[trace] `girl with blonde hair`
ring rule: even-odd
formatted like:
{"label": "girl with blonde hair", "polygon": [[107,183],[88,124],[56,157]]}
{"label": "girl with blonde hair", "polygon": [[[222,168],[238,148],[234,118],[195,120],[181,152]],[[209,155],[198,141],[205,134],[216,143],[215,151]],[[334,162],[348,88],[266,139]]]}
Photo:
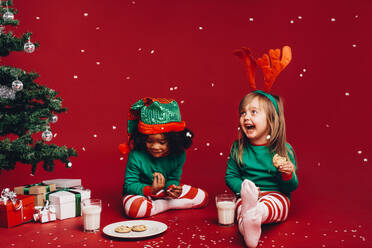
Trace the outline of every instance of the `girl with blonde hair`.
{"label": "girl with blonde hair", "polygon": [[281,222],[286,220],[289,212],[291,192],[297,188],[298,182],[296,171],[296,160],[294,150],[286,141],[286,131],[283,104],[280,98],[269,93],[272,85],[278,75],[289,63],[291,59],[291,50],[287,45],[283,49],[281,60],[279,49],[269,51],[270,58],[267,54],[257,60],[258,64],[264,72],[264,79],[265,91],[255,89],[254,70],[256,66],[256,62],[249,49],[243,48],[235,53],[245,61],[250,86],[254,91],[246,95],[241,101],[239,107],[239,136],[232,146],[226,172],[225,179],[227,185],[235,194],[240,194],[240,198],[237,203],[237,214],[239,229],[248,247],[256,247],[261,234],[261,224]]}

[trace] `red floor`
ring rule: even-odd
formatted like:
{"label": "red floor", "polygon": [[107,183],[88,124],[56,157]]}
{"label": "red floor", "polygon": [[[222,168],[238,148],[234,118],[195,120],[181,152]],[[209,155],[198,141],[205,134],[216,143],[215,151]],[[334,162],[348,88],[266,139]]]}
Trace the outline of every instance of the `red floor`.
{"label": "red floor", "polygon": [[[90,234],[82,232],[82,217],[47,223],[30,223],[8,229],[0,228],[0,248],[17,247],[98,247],[227,247],[244,247],[243,241],[237,230],[237,225],[230,227],[221,227],[216,224],[216,210],[212,201],[205,209],[170,211],[148,219],[164,222],[168,227],[168,231],[155,237],[139,240],[124,240],[107,237],[102,233]],[[371,220],[370,214],[366,219],[350,217],[349,213],[345,212],[345,218],[333,217],[329,216],[338,216],[337,208],[333,214],[322,212],[319,217],[315,219],[316,205],[313,211],[307,211],[307,217],[301,216],[301,210],[294,209],[286,222],[281,224],[264,226],[259,247],[371,247],[371,243],[367,238],[368,231],[367,227]],[[114,222],[125,220],[120,208],[120,201],[110,201],[104,198],[101,227]]]}

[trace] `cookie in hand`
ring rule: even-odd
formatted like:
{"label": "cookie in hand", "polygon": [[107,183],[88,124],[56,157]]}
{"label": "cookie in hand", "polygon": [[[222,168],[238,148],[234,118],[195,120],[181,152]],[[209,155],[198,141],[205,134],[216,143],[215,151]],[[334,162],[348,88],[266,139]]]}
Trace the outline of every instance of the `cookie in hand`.
{"label": "cookie in hand", "polygon": [[272,161],[273,161],[274,166],[277,168],[286,162],[288,160],[284,157],[279,156],[281,155],[275,154]]}

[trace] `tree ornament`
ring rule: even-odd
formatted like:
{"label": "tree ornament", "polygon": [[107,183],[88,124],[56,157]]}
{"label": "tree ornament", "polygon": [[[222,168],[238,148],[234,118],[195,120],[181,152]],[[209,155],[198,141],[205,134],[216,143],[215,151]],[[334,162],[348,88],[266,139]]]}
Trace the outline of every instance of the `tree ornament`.
{"label": "tree ornament", "polygon": [[8,10],[3,14],[3,20],[5,21],[9,21],[14,20],[14,14]]}
{"label": "tree ornament", "polygon": [[48,130],[45,130],[42,134],[42,138],[43,140],[48,142],[52,140],[53,136],[52,132]]}
{"label": "tree ornament", "polygon": [[28,43],[27,41],[24,45],[24,51],[28,53],[33,53],[35,50],[35,46],[30,40],[29,38]]}
{"label": "tree ornament", "polygon": [[49,122],[53,124],[57,122],[58,120],[58,116],[57,115],[53,115],[49,118]]}
{"label": "tree ornament", "polygon": [[23,88],[23,84],[20,80],[16,79],[16,80],[12,82],[12,89],[15,91],[21,91]]}

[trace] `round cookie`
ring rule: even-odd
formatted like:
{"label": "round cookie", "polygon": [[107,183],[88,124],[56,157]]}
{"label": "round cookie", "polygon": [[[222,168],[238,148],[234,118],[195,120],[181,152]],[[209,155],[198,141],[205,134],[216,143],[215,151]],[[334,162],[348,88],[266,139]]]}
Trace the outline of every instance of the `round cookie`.
{"label": "round cookie", "polygon": [[281,165],[285,163],[288,160],[284,157],[279,156],[281,155],[275,154],[273,158],[273,163],[276,168],[277,168]]}
{"label": "round cookie", "polygon": [[137,232],[142,232],[148,229],[147,228],[145,225],[136,225],[132,227],[132,231]]}
{"label": "round cookie", "polygon": [[131,232],[131,228],[130,227],[121,225],[121,226],[116,227],[114,230],[115,232],[122,233],[127,233]]}

